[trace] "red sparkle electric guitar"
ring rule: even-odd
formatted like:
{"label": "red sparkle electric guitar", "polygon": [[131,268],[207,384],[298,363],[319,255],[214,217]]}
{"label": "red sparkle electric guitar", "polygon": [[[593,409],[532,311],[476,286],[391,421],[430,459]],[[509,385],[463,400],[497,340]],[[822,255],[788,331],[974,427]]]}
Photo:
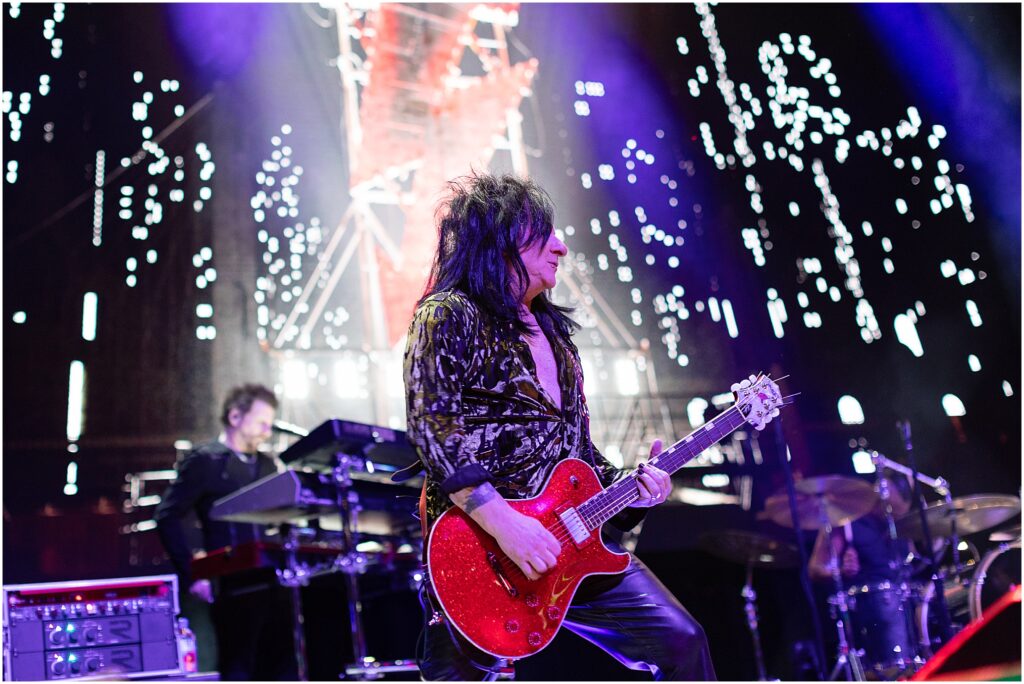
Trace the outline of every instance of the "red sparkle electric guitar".
{"label": "red sparkle electric guitar", "polygon": [[[580,582],[589,575],[622,573],[629,565],[629,555],[610,552],[599,536],[603,524],[640,497],[633,473],[604,489],[592,468],[582,460],[571,458],[557,464],[540,494],[533,498],[508,501],[513,508],[542,522],[563,544],[555,566],[535,581],[529,580],[501,550],[496,541],[459,508],[453,507],[440,516],[429,532],[427,556],[428,573],[436,596],[448,620],[476,647],[499,658],[516,659],[535,654],[549,644],[557,632]],[[734,405],[649,461],[670,474],[747,422],[760,431],[779,411],[784,402],[775,383],[767,376],[753,376],[731,387],[737,398]]]}

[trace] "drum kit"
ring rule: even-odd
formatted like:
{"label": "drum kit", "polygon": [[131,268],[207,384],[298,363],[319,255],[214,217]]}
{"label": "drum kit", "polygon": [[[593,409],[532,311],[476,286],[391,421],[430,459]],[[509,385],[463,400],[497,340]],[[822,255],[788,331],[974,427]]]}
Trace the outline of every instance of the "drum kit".
{"label": "drum kit", "polygon": [[[828,602],[839,642],[830,680],[844,674],[848,680],[893,679],[913,674],[933,655],[933,651],[967,623],[981,618],[987,608],[1021,581],[1020,523],[991,532],[987,540],[997,545],[982,556],[974,544],[960,537],[991,531],[1020,514],[1020,498],[1012,496],[983,494],[952,498],[946,481],[917,474],[920,481],[934,487],[944,500],[899,515],[892,510],[889,481],[880,476],[874,486],[866,480],[835,474],[796,481],[794,507],[784,489],[766,499],[764,511],[757,516],[785,527],[821,531],[826,539],[845,536],[851,542],[851,523],[870,515],[880,516],[877,527],[886,529],[888,556],[889,580],[851,584],[852,577],[842,578],[840,553],[834,543],[825,544],[833,589]],[[753,568],[792,569],[801,563],[797,547],[767,535],[737,529],[705,534],[701,545],[713,555],[747,566],[746,584],[742,589],[748,626],[754,645],[759,680],[767,680],[758,630],[756,596],[751,585]],[[939,563],[934,567],[917,549],[926,549],[929,536]],[[876,453],[875,465],[902,472],[905,468]],[[946,630],[938,616],[948,613],[952,630]],[[942,587],[943,595],[940,600],[936,587]]]}

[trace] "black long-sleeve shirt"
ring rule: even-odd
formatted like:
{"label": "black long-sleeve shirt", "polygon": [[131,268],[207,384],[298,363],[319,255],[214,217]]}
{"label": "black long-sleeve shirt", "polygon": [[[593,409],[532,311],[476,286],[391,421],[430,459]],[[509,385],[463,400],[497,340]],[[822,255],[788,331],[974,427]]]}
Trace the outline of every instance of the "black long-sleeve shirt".
{"label": "black long-sleeve shirt", "polygon": [[[574,456],[590,463],[606,487],[623,473],[601,455],[591,442],[581,366],[576,346],[552,332],[548,336],[557,364],[562,408],[558,407],[540,385],[529,344],[511,326],[494,320],[462,293],[450,292],[430,296],[417,308],[409,331],[404,359],[404,374],[407,404],[407,433],[427,473],[427,519],[432,521],[451,505],[449,493],[490,481],[505,498],[527,498],[537,495],[556,462]],[[645,512],[630,508],[611,522],[622,529],[632,528]]]}
{"label": "black long-sleeve shirt", "polygon": [[194,509],[202,529],[203,547],[207,551],[260,539],[260,528],[256,525],[218,521],[210,518],[210,510],[215,501],[258,479],[276,471],[275,461],[265,456],[257,456],[254,463],[247,463],[221,442],[212,442],[198,447],[176,465],[177,477],[165,491],[155,513],[160,538],[179,576],[182,588],[187,589],[191,583],[190,561],[192,556],[183,525],[183,519]]}

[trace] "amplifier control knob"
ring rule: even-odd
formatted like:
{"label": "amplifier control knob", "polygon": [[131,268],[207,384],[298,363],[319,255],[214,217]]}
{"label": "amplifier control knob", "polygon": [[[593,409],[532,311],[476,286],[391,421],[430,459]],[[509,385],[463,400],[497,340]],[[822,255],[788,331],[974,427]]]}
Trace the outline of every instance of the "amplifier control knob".
{"label": "amplifier control knob", "polygon": [[62,628],[56,626],[50,633],[48,638],[51,644],[56,646],[60,646],[64,644],[66,639],[66,636]]}
{"label": "amplifier control knob", "polygon": [[94,672],[98,670],[100,666],[100,662],[99,658],[95,657],[91,657],[86,659],[86,668],[88,672]]}
{"label": "amplifier control knob", "polygon": [[81,672],[81,663],[76,660],[70,662],[69,667],[71,674],[77,674]]}
{"label": "amplifier control knob", "polygon": [[67,665],[62,659],[58,659],[51,663],[50,669],[52,673],[56,675],[61,676],[66,672]]}

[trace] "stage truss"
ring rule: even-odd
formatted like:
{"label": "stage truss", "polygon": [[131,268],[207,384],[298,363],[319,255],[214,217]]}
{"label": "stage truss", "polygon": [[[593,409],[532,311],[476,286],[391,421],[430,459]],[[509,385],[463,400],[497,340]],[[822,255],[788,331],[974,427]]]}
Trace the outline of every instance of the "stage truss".
{"label": "stage truss", "polygon": [[[278,361],[289,420],[312,424],[329,415],[404,428],[404,395],[400,370],[404,337],[415,303],[423,291],[436,243],[434,211],[448,180],[474,169],[503,168],[524,175],[530,173],[521,102],[533,96],[532,85],[540,65],[535,58],[514,59],[509,44],[518,20],[518,4],[424,5],[344,3],[320,5],[331,11],[337,37],[343,138],[347,145],[348,205],[334,229],[307,230],[303,249],[290,255],[291,271],[277,255],[264,254],[269,271],[260,278],[257,300],[266,311],[259,316],[258,333],[263,349]],[[594,441],[616,461],[629,464],[645,451],[652,436],[681,433],[658,389],[648,341],[637,340],[592,282],[593,266],[570,252],[554,297],[576,308],[588,343],[581,344],[592,396],[608,395],[608,402],[593,402]],[[289,222],[279,240],[291,243],[303,225]],[[272,165],[280,170],[283,156],[276,151]],[[345,326],[350,334],[335,334]]]}

